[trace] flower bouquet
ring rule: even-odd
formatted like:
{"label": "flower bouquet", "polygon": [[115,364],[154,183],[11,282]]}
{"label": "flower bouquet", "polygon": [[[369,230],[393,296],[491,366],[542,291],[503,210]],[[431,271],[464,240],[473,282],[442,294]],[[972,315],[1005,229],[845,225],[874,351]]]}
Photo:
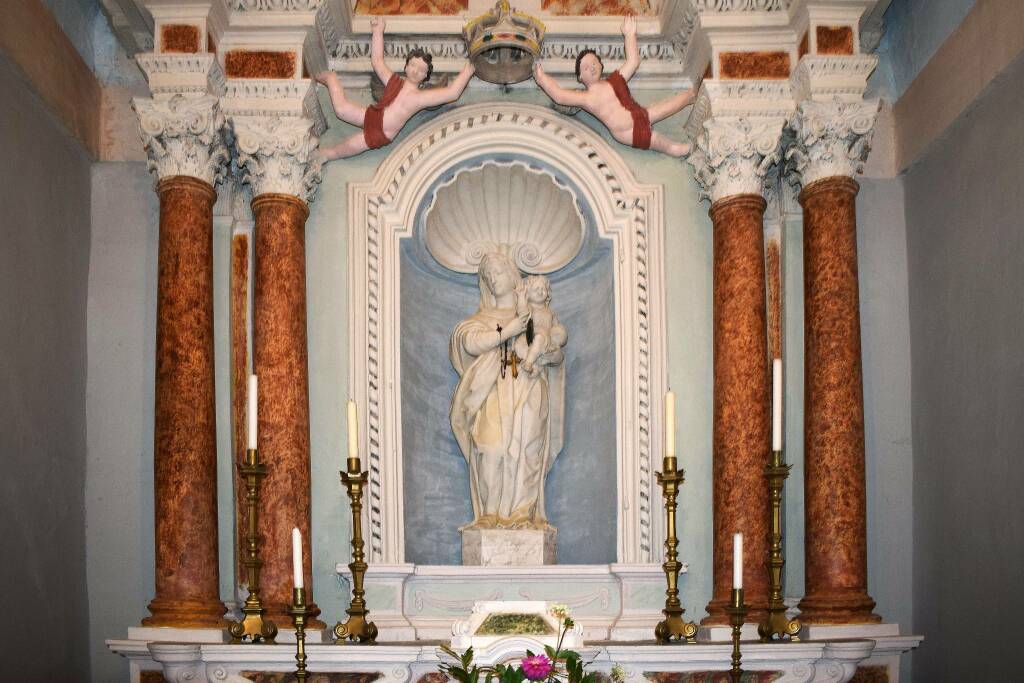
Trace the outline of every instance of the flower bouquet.
{"label": "flower bouquet", "polygon": [[598,683],[598,672],[585,672],[585,665],[577,651],[561,649],[565,636],[574,623],[563,606],[556,606],[550,612],[561,619],[561,630],[555,647],[544,645],[544,654],[536,654],[528,650],[518,665],[502,664],[491,666],[478,666],[473,664],[473,648],[469,648],[461,655],[445,645],[441,645],[441,650],[454,661],[444,661],[439,667],[439,671],[450,679],[462,683],[520,683],[527,681],[578,683]]}

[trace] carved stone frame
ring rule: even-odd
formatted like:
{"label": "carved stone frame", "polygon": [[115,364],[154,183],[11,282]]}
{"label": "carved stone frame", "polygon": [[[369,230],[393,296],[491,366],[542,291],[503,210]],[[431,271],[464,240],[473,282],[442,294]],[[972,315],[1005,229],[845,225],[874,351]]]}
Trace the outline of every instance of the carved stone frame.
{"label": "carved stone frame", "polygon": [[400,345],[400,239],[411,237],[418,207],[436,179],[464,161],[492,155],[512,155],[534,159],[571,179],[593,212],[599,236],[612,242],[616,333],[616,434],[618,511],[617,563],[648,565],[662,561],[664,526],[654,470],[662,447],[662,401],[666,380],[662,257],[663,187],[639,184],[626,163],[612,147],[588,128],[537,105],[490,102],[460,107],[427,122],[395,147],[370,182],[351,183],[348,188],[350,327],[349,390],[360,410],[360,450],[370,474],[365,512],[368,560],[375,564],[404,565],[404,541]]}

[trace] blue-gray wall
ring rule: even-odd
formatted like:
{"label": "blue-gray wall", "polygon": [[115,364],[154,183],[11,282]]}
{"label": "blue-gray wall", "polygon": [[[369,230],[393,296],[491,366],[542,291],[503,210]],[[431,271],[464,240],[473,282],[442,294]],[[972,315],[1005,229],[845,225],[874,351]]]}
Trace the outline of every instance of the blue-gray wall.
{"label": "blue-gray wall", "polygon": [[907,174],[905,181],[912,359],[914,470],[914,628],[928,638],[914,659],[915,682],[1017,680],[1020,672],[1014,656],[1024,598],[1021,574],[1024,563],[1024,386],[1024,223],[1021,200],[1024,170],[1024,57],[1018,57]]}
{"label": "blue-gray wall", "polygon": [[86,298],[88,282],[90,230],[90,160],[80,144],[66,132],[4,56],[0,54],[0,145],[5,161],[0,167],[0,410],[0,540],[0,585],[4,586],[3,606],[7,616],[0,627],[0,680],[22,680],[27,669],[36,680],[70,681],[87,679],[89,667],[86,573],[84,485],[86,462]]}

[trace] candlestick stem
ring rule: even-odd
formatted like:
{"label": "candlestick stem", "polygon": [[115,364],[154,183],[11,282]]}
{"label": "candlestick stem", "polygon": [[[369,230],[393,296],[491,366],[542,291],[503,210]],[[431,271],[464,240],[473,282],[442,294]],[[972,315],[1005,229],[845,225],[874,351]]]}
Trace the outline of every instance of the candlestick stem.
{"label": "candlestick stem", "polygon": [[682,566],[677,557],[678,538],[676,532],[676,501],[680,487],[684,480],[684,473],[676,468],[676,457],[667,455],[663,460],[663,472],[657,473],[657,480],[663,491],[666,519],[666,560],[662,566],[667,578],[666,602],[663,611],[665,618],[655,626],[655,636],[658,642],[663,643],[679,642],[691,644],[696,642],[697,625],[692,622],[686,622],[683,617],[684,611],[679,600],[678,577]]}
{"label": "candlestick stem", "polygon": [[758,626],[758,634],[762,642],[783,641],[799,642],[802,625],[798,619],[788,619],[782,593],[782,578],[784,565],[782,519],[783,487],[792,466],[785,463],[782,450],[773,450],[769,464],[764,469],[769,488],[772,518],[771,542],[769,551],[768,566],[770,585],[769,599],[765,618]]}
{"label": "candlestick stem", "polygon": [[260,482],[267,474],[266,466],[260,462],[257,449],[251,448],[246,451],[244,461],[237,466],[246,483],[247,530],[242,563],[246,568],[248,588],[248,596],[242,608],[243,617],[241,621],[231,623],[228,628],[232,644],[251,643],[274,643],[278,629],[271,621],[264,619],[265,609],[260,598],[260,571],[263,563],[259,553],[261,544],[258,529],[259,497]]}
{"label": "candlestick stem", "polygon": [[307,656],[305,650],[305,627],[307,618],[311,611],[306,604],[305,587],[293,587],[293,602],[289,610],[295,628],[296,638],[296,657],[297,665],[295,674],[296,680],[300,683],[306,681],[309,675],[306,666]]}
{"label": "candlestick stem", "polygon": [[352,600],[346,612],[349,616],[347,620],[336,624],[334,630],[336,644],[344,644],[350,642],[364,644],[374,644],[378,632],[377,627],[366,618],[370,611],[366,608],[363,583],[365,574],[368,567],[364,559],[364,542],[361,528],[363,491],[368,479],[368,472],[364,471],[360,473],[357,466],[352,473],[353,459],[358,465],[358,458],[349,457],[347,471],[340,473],[342,483],[346,487],[350,502],[352,518],[352,562],[348,565],[352,573]]}
{"label": "candlestick stem", "polygon": [[733,647],[731,659],[730,680],[734,683],[739,683],[742,679],[740,640],[742,627],[749,609],[744,602],[744,592],[742,588],[732,588],[730,604],[726,610],[730,617],[732,643]]}

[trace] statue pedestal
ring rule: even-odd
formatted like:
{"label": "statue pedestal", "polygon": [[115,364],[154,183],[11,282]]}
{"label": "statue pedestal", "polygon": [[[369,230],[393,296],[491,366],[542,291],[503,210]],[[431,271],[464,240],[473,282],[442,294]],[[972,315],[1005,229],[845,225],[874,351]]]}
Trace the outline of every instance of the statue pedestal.
{"label": "statue pedestal", "polygon": [[462,564],[470,566],[497,566],[501,567],[531,565],[547,565],[556,563],[556,529],[550,528],[545,530],[527,529],[467,529],[462,531]]}

